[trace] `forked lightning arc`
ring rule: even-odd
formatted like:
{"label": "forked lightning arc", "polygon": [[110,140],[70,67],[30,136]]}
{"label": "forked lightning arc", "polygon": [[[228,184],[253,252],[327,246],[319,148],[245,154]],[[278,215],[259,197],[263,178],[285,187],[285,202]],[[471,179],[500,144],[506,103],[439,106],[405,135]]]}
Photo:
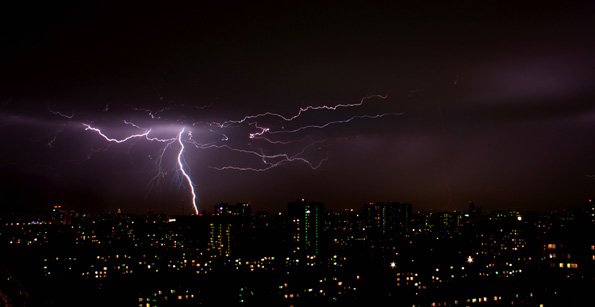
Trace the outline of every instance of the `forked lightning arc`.
{"label": "forked lightning arc", "polygon": [[[302,107],[293,116],[285,116],[279,113],[267,112],[254,115],[248,115],[239,120],[230,120],[222,122],[197,122],[190,125],[180,125],[177,134],[168,138],[154,137],[152,128],[145,129],[129,120],[123,120],[123,123],[142,131],[119,139],[108,136],[105,132],[89,123],[83,123],[85,130],[94,132],[108,142],[121,144],[136,139],[143,139],[150,142],[158,142],[164,144],[157,160],[157,173],[152,180],[157,180],[163,172],[161,164],[167,151],[173,148],[177,148],[176,160],[176,171],[183,184],[187,182],[191,195],[193,208],[195,213],[199,213],[197,202],[196,186],[191,178],[190,171],[186,162],[186,145],[193,145],[198,149],[222,149],[257,157],[262,163],[260,167],[231,165],[219,166],[212,166],[213,169],[220,170],[254,171],[261,172],[292,162],[300,162],[304,163],[314,170],[320,167],[326,158],[312,161],[305,156],[306,152],[323,144],[325,140],[306,140],[308,137],[298,137],[294,139],[274,139],[280,136],[293,136],[303,131],[324,129],[333,125],[346,124],[359,119],[377,119],[388,116],[402,115],[402,113],[360,114],[346,116],[342,119],[313,124],[298,124],[292,128],[266,126],[258,121],[272,118],[282,122],[296,122],[305,112],[320,111],[336,111],[340,109],[360,107],[368,100],[375,98],[386,99],[388,96],[372,95],[361,99],[358,103]],[[224,130],[238,126],[248,127],[251,131],[246,134],[247,140],[262,140],[271,145],[281,145],[293,143],[298,143],[302,144],[299,149],[292,152],[285,151],[269,154],[262,150],[240,148],[230,144],[232,140]],[[216,129],[221,134],[218,142],[202,143],[192,138],[192,128],[197,126]],[[134,108],[134,110],[146,112],[152,120],[161,120],[161,114],[168,109],[154,111],[142,108]],[[52,113],[69,119],[75,116],[66,116],[50,109]]]}

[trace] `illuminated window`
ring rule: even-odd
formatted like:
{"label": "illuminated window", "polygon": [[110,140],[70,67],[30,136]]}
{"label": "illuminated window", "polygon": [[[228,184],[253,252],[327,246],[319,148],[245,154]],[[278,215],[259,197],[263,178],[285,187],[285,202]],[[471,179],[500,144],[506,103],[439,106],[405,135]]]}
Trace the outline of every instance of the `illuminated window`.
{"label": "illuminated window", "polygon": [[556,244],[548,244],[547,247],[547,249],[556,249]]}

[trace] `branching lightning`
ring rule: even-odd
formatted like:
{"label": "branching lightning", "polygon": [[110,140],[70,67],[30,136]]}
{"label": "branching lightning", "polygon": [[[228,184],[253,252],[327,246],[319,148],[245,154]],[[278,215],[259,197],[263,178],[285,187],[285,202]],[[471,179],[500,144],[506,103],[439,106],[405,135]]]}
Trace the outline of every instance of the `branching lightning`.
{"label": "branching lightning", "polygon": [[[187,144],[198,150],[222,150],[241,155],[253,156],[260,161],[261,166],[245,166],[235,165],[209,166],[213,169],[221,171],[228,170],[262,172],[290,163],[296,162],[303,163],[313,170],[318,169],[329,157],[319,158],[314,161],[308,157],[309,153],[325,146],[326,139],[313,139],[302,134],[310,129],[319,130],[334,125],[346,124],[361,119],[377,119],[388,116],[402,115],[400,113],[362,114],[352,115],[343,119],[328,121],[317,124],[303,124],[297,123],[301,116],[307,112],[320,111],[335,111],[341,108],[349,108],[360,107],[368,100],[374,98],[386,99],[387,96],[371,95],[361,99],[358,103],[301,107],[293,116],[285,116],[279,113],[267,112],[254,115],[248,115],[239,120],[230,120],[222,122],[198,122],[188,123],[182,120],[176,129],[176,134],[166,138],[158,137],[153,132],[161,125],[153,125],[149,128],[144,128],[128,119],[124,119],[121,123],[141,131],[120,138],[110,137],[109,133],[89,123],[82,123],[85,130],[95,132],[106,142],[120,144],[135,139],[161,143],[163,146],[156,155],[155,165],[156,173],[149,182],[155,185],[169,173],[163,166],[166,153],[171,149],[180,147],[176,155],[176,170],[181,188],[187,183],[190,190],[194,212],[198,214],[197,196],[194,183],[189,173],[186,158],[189,157]],[[151,121],[166,122],[165,113],[173,107],[166,107],[155,111],[145,108],[131,107],[136,111],[141,111],[147,114]],[[202,142],[193,138],[193,129],[203,130],[219,136]],[[293,122],[292,128],[287,128],[283,125],[275,127],[258,122],[274,119],[278,122]],[[267,144],[273,148],[260,147]],[[62,113],[50,112],[65,117]],[[107,104],[103,112],[109,110]],[[242,130],[245,134],[236,134]]]}
{"label": "branching lightning", "polygon": [[296,115],[290,117],[286,117],[280,114],[271,112],[267,112],[259,114],[245,116],[243,119],[235,121],[233,120],[227,121],[221,124],[215,124],[222,127],[226,126],[230,124],[237,124],[245,122],[250,119],[254,119],[262,117],[269,116],[277,117],[287,122],[292,121],[296,119],[306,112],[310,110],[336,110],[340,108],[344,108],[362,106],[364,102],[372,98],[379,98],[386,99],[388,96],[376,95],[371,95],[365,97],[361,99],[359,103],[349,104],[339,104],[332,106],[325,106],[327,105],[319,106],[309,106],[300,108]]}
{"label": "branching lightning", "polygon": [[313,125],[303,126],[296,129],[290,130],[269,131],[269,129],[265,129],[263,133],[267,132],[271,134],[289,133],[293,133],[301,131],[307,129],[322,129],[327,127],[331,125],[346,123],[350,122],[355,119],[364,119],[362,118],[374,119],[381,118],[388,115],[402,115],[402,113],[383,113],[385,114],[369,115],[364,115],[354,116],[350,118],[345,120],[335,121],[329,122],[322,125]]}
{"label": "branching lightning", "polygon": [[96,132],[106,140],[110,142],[121,143],[122,143],[134,138],[142,137],[149,138],[147,137],[151,130],[150,129],[141,134],[134,134],[127,137],[119,140],[117,139],[111,138],[105,135],[100,129],[92,127],[91,126],[87,124],[82,124],[85,126],[85,130],[91,130]]}

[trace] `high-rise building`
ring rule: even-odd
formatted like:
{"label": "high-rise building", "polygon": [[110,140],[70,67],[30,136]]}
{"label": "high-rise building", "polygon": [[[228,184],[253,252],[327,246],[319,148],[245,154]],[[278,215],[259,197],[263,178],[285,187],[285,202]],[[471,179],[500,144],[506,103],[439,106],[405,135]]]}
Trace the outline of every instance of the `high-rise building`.
{"label": "high-rise building", "polygon": [[243,233],[243,229],[247,228],[248,219],[251,215],[251,206],[246,203],[234,205],[229,205],[223,203],[214,207],[214,212],[210,226],[210,245],[217,255],[220,256],[229,257],[237,246],[238,237]]}
{"label": "high-rise building", "polygon": [[444,212],[439,212],[433,215],[432,224],[439,233],[449,238],[451,235],[460,233],[461,229],[465,223],[465,216],[461,212],[453,211],[442,211]]}
{"label": "high-rise building", "polygon": [[227,257],[231,255],[232,237],[232,225],[230,221],[226,221],[218,219],[210,223],[210,246],[215,252],[218,256],[223,256]]}
{"label": "high-rise building", "polygon": [[395,212],[395,218],[397,226],[397,232],[400,234],[406,234],[410,232],[412,215],[412,205],[407,203],[402,204],[400,203],[393,203],[392,205]]}
{"label": "high-rise building", "polygon": [[412,208],[411,204],[403,204],[396,202],[388,204],[389,203],[376,203],[372,202],[364,206],[362,211],[364,218],[364,226],[373,234],[377,236],[391,236],[399,234],[405,234],[409,232],[410,228],[411,216]]}
{"label": "high-rise building", "polygon": [[296,202],[288,204],[288,213],[289,219],[288,224],[291,237],[293,252],[298,255],[306,255],[310,256],[320,254],[322,245],[321,242],[324,226],[324,206],[322,203],[312,202],[302,199]]}

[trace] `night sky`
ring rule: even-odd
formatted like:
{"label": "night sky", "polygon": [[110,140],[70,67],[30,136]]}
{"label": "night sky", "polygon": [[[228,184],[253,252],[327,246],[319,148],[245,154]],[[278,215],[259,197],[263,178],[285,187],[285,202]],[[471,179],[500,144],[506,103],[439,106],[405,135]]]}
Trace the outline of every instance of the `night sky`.
{"label": "night sky", "polygon": [[[199,210],[211,211],[216,203],[250,202],[255,210],[286,211],[286,204],[302,197],[326,203],[327,209],[358,208],[371,201],[410,202],[415,209],[464,210],[471,199],[486,210],[504,207],[544,209],[580,206],[595,193],[595,39],[595,6],[579,2],[570,3],[445,1],[440,4],[386,4],[367,1],[265,3],[212,1],[188,7],[173,3],[86,1],[82,4],[34,3],[2,4],[0,63],[1,70],[0,99],[0,203],[3,212],[44,209],[57,205],[90,212],[124,211],[143,212],[150,208],[160,212],[192,214],[190,189],[175,162],[181,145],[136,138],[120,144],[106,141],[97,132],[85,129],[84,123],[100,129],[110,138],[119,139],[151,129],[149,136],[172,139],[184,129],[184,164],[197,192]],[[290,121],[271,115],[240,121],[246,116],[267,112],[297,119]],[[298,111],[309,106],[349,105],[356,106]],[[286,154],[297,159],[259,158],[263,155]],[[260,126],[271,129],[253,139],[248,135],[261,131]]]}

